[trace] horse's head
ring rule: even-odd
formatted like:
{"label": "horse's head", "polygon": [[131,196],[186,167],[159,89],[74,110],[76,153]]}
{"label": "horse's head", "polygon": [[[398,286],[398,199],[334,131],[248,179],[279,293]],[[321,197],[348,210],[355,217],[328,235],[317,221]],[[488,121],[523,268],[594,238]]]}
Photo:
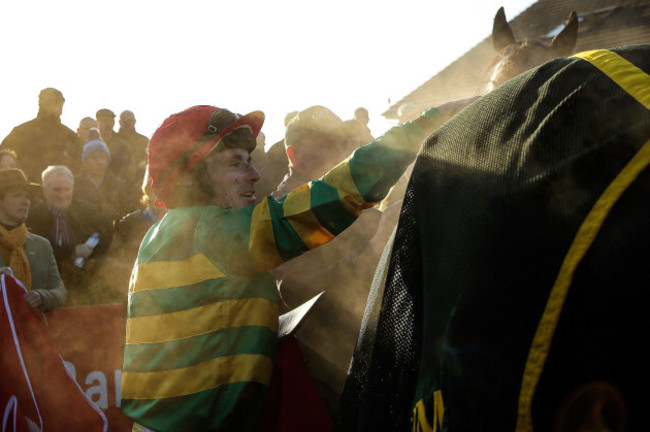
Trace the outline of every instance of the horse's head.
{"label": "horse's head", "polygon": [[506,81],[525,71],[557,57],[564,57],[570,55],[576,43],[578,30],[578,21],[576,12],[572,11],[564,27],[552,40],[549,44],[536,40],[516,41],[511,28],[506,19],[504,9],[502,6],[498,11],[494,19],[492,38],[493,45],[498,54],[484,73],[483,77],[476,93],[481,95],[486,94]]}

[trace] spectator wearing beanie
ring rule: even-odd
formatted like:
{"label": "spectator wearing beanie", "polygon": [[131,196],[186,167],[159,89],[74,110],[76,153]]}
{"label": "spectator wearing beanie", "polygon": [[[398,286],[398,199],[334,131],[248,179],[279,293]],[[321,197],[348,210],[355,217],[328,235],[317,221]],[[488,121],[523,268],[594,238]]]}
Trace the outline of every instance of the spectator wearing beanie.
{"label": "spectator wearing beanie", "polygon": [[109,171],[116,176],[127,181],[133,182],[136,167],[133,160],[132,150],[127,142],[121,138],[114,132],[115,120],[115,114],[110,110],[106,108],[102,108],[96,112],[96,116],[97,126],[100,132],[102,138],[112,154],[112,157],[109,164]]}
{"label": "spectator wearing beanie", "polygon": [[83,147],[80,173],[75,178],[74,197],[94,204],[99,210],[113,221],[118,220],[124,215],[136,209],[138,204],[138,191],[131,187],[122,179],[117,177],[108,170],[111,159],[111,153],[104,141],[98,139],[89,141]]}

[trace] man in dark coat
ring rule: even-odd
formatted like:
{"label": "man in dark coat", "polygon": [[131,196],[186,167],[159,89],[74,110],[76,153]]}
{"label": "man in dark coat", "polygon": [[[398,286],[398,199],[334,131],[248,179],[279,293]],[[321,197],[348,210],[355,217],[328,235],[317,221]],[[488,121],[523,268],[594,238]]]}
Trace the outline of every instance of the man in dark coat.
{"label": "man in dark coat", "polygon": [[60,117],[65,100],[61,92],[53,88],[46,88],[39,93],[39,110],[36,118],[14,128],[10,134],[0,144],[0,148],[14,150],[18,156],[23,171],[30,182],[39,182],[42,171],[49,165],[64,165],[75,171],[80,160],[81,148],[76,133],[61,123]]}

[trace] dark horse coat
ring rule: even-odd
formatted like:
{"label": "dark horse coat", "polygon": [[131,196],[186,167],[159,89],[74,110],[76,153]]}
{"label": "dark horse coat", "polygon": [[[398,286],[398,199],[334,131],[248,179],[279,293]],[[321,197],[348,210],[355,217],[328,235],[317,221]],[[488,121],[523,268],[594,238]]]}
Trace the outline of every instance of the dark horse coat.
{"label": "dark horse coat", "polygon": [[645,343],[650,321],[648,294],[650,283],[650,171],[646,169],[650,156],[650,46],[632,46],[554,60],[525,73],[475,102],[427,139],[419,155],[406,194],[390,257],[386,261],[384,281],[373,286],[376,301],[368,304],[360,338],[343,395],[338,430],[447,430],[451,431],[508,430],[597,430],[645,429],[649,355]]}

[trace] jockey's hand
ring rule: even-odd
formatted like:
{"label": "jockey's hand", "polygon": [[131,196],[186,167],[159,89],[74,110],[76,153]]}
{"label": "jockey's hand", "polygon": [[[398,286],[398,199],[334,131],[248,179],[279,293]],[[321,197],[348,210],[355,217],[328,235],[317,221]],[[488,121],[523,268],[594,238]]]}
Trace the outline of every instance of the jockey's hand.
{"label": "jockey's hand", "polygon": [[0,275],[3,274],[13,276],[13,275],[9,267],[3,266],[5,267],[0,267]]}
{"label": "jockey's hand", "polygon": [[41,306],[43,304],[43,300],[41,295],[38,292],[34,291],[28,291],[23,297],[26,302],[29,306],[33,308],[37,308]]}

